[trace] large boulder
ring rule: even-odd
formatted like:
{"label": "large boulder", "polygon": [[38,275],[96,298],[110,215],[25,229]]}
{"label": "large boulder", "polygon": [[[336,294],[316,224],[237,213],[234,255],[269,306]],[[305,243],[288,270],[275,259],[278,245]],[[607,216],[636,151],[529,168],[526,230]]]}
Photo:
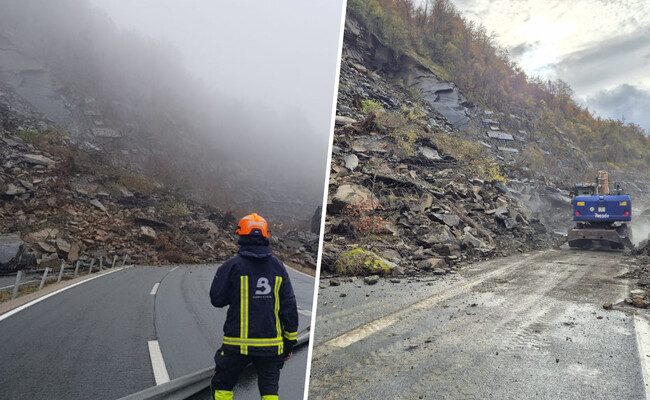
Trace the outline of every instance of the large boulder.
{"label": "large boulder", "polygon": [[36,261],[34,255],[29,252],[18,234],[12,233],[0,235],[0,271],[5,272],[11,272],[34,265]]}
{"label": "large boulder", "polygon": [[357,122],[355,119],[349,117],[338,115],[335,118],[335,125],[338,126],[343,126],[353,124]]}
{"label": "large boulder", "polygon": [[426,227],[428,233],[427,233],[420,237],[419,242],[423,245],[430,247],[436,244],[443,243],[447,243],[454,242],[457,240],[448,226],[443,224],[434,224]]}
{"label": "large boulder", "polygon": [[363,186],[355,184],[343,184],[337,188],[337,190],[332,198],[332,207],[337,211],[348,205],[355,206],[367,202],[373,198],[371,191]]}
{"label": "large boulder", "polygon": [[45,166],[50,167],[48,166],[53,166],[57,163],[55,161],[51,159],[41,155],[35,154],[26,154],[22,156],[23,161],[24,161],[30,164],[37,165]]}

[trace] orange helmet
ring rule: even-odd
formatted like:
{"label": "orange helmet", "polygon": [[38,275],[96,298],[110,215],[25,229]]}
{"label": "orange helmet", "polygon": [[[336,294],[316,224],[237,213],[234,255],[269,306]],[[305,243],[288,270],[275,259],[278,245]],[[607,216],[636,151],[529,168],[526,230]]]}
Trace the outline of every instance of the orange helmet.
{"label": "orange helmet", "polygon": [[256,233],[266,238],[270,238],[269,230],[267,221],[262,217],[256,213],[252,213],[242,218],[239,222],[238,227],[235,233],[241,236],[244,236]]}

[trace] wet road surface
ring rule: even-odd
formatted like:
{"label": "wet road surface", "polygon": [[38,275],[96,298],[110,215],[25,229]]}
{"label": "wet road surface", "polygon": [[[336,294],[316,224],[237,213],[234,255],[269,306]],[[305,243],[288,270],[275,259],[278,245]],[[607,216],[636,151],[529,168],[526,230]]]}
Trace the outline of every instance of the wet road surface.
{"label": "wet road surface", "polygon": [[553,250],[493,260],[464,267],[458,274],[409,282],[392,283],[383,280],[375,286],[364,285],[360,280],[320,290],[315,335],[314,359],[311,370],[310,399],[390,398],[403,399],[646,399],[645,369],[650,350],[640,342],[647,319],[619,309],[608,311],[601,306],[607,302],[616,303],[624,298],[628,285],[626,280],[613,278],[627,271],[634,260],[620,253]]}

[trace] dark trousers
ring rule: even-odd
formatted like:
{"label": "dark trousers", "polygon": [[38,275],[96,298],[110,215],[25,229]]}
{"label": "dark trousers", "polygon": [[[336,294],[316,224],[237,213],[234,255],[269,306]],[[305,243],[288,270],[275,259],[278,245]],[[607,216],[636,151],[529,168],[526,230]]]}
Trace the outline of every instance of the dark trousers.
{"label": "dark trousers", "polygon": [[282,356],[253,356],[236,353],[219,349],[215,355],[215,373],[211,381],[212,393],[216,390],[227,390],[232,391],[236,384],[243,369],[248,365],[252,363],[258,375],[258,386],[260,395],[277,395],[280,375],[280,371],[284,363]]}

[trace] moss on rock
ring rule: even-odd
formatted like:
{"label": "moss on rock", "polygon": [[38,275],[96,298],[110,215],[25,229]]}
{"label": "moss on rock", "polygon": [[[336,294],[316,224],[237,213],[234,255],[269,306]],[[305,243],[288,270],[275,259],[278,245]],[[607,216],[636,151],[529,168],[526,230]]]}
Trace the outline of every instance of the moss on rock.
{"label": "moss on rock", "polygon": [[376,274],[381,275],[385,275],[390,273],[394,267],[394,265],[371,251],[358,247],[340,253],[335,263],[335,269],[337,273],[344,275],[371,275]]}

